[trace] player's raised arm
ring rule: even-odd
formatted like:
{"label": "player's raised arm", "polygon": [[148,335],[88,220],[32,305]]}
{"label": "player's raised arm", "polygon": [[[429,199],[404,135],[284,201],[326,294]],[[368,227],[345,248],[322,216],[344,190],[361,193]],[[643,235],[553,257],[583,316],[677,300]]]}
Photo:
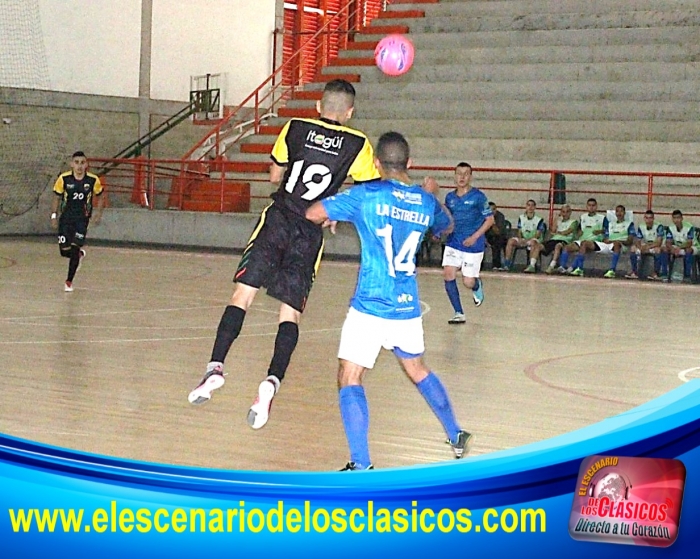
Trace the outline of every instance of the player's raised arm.
{"label": "player's raised arm", "polygon": [[426,176],[422,183],[422,187],[425,191],[430,193],[437,197],[439,192],[439,186],[435,178],[431,176]]}

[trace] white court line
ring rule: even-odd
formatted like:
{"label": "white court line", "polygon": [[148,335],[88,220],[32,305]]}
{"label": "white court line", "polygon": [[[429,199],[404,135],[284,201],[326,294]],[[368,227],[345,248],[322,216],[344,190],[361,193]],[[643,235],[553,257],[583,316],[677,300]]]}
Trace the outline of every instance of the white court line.
{"label": "white court line", "polygon": [[422,316],[424,316],[430,313],[431,312],[431,308],[429,304],[423,301],[420,301],[421,307],[423,308],[421,317]]}
{"label": "white court line", "polygon": [[689,382],[690,379],[687,378],[687,374],[696,371],[700,370],[700,367],[694,367],[682,371],[678,373],[678,378],[683,382]]}
{"label": "white court line", "polygon": [[[46,340],[18,341],[0,342],[0,346],[5,345],[46,345],[69,344],[105,344],[128,343],[155,342],[189,341],[204,340],[211,340],[213,336],[203,336],[201,337],[184,337],[162,338],[125,339],[87,340]],[[300,333],[307,334],[340,331],[340,327],[334,328],[309,330],[305,330]],[[278,332],[250,334],[242,334],[237,338],[253,337],[276,336]]]}
{"label": "white court line", "polygon": [[223,305],[211,305],[209,306],[187,307],[174,308],[156,309],[130,310],[122,311],[102,311],[87,313],[79,313],[68,315],[45,315],[14,317],[4,317],[0,318],[0,321],[18,321],[64,317],[75,318],[73,317],[96,316],[126,314],[152,313],[163,312],[177,312],[195,310],[219,308]]}

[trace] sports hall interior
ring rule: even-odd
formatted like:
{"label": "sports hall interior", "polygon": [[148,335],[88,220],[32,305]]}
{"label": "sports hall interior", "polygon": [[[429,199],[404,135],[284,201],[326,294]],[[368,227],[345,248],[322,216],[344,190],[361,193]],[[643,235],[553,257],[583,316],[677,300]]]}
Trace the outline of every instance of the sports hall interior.
{"label": "sports hall interior", "polygon": [[[465,160],[474,167],[474,181],[515,225],[529,198],[549,226],[565,202],[580,216],[589,197],[596,197],[601,213],[623,203],[638,223],[648,208],[667,226],[675,209],[700,229],[700,121],[700,7],[692,0],[504,0],[500,2],[456,0],[315,0],[243,2],[191,2],[190,11],[167,20],[160,0],[129,0],[120,17],[139,24],[129,42],[104,35],[105,49],[126,50],[121,66],[74,53],[71,71],[51,66],[58,56],[51,42],[52,16],[73,14],[55,2],[11,0],[0,20],[4,44],[0,77],[0,349],[0,432],[47,444],[137,460],[230,469],[313,471],[337,470],[348,458],[336,399],[337,344],[357,274],[358,239],[350,226],[327,238],[324,260],[300,326],[300,340],[268,423],[260,432],[249,429],[245,416],[269,363],[277,325],[277,301],[259,295],[226,362],[227,383],[205,406],[190,406],[186,397],[204,371],[240,253],[273,188],[267,179],[270,149],[283,124],[291,117],[313,117],[325,82],[337,76],[350,80],[357,90],[356,117],[349,123],[375,141],[385,130],[401,131],[411,144],[416,183],[428,174],[437,178],[443,198],[453,185],[454,165]],[[520,250],[514,273],[492,273],[489,249],[483,267],[485,302],[476,309],[462,287],[466,324],[448,325],[452,310],[444,290],[437,243],[418,271],[428,364],[442,377],[462,425],[476,435],[470,457],[513,449],[580,429],[632,409],[699,377],[697,284],[601,278],[609,256],[589,256],[585,278],[519,273],[526,259]],[[387,351],[365,380],[370,409],[370,448],[377,468],[431,464],[453,458],[435,418]],[[51,185],[73,151],[84,150],[105,186],[106,208],[101,224],[89,226],[86,259],[71,294],[63,291],[65,271],[50,224]],[[413,68],[401,77],[384,76],[373,64],[376,41],[390,33],[406,35],[416,47]],[[251,33],[225,36],[236,48],[209,53],[187,23],[203,18],[211,34],[225,34],[226,17]],[[211,60],[179,69],[180,82],[168,90],[178,56],[168,58],[170,36],[189,37],[192,43],[181,61]],[[629,268],[628,255],[621,256],[620,271]],[[113,9],[100,0],[90,10]]]}

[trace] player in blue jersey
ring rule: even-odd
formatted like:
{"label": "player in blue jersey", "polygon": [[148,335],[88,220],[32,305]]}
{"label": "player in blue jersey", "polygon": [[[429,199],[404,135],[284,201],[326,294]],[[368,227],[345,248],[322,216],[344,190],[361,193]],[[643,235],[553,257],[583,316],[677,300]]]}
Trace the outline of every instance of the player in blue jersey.
{"label": "player in blue jersey", "polygon": [[446,291],[455,313],[449,324],[461,324],[466,322],[456,280],[457,270],[461,270],[463,284],[472,291],[473,300],[476,306],[481,305],[484,298],[482,282],[479,278],[486,243],[485,234],[494,224],[494,217],[486,196],[479,190],[471,186],[472,166],[465,162],[460,162],[455,169],[455,190],[446,195],[445,204],[454,218],[454,228],[447,238],[442,263]]}
{"label": "player in blue jersey", "polygon": [[342,471],[372,469],[368,445],[369,410],[362,382],[366,370],[372,368],[382,347],[393,350],[403,370],[414,383],[443,426],[456,457],[462,458],[473,436],[459,427],[446,391],[440,380],[423,362],[424,342],[420,303],[416,278],[414,256],[428,227],[438,234],[451,226],[451,219],[434,195],[411,183],[406,171],[410,165],[409,147],[404,137],[394,131],[381,135],[376,147],[375,163],[383,179],[352,188],[315,204],[306,211],[306,218],[316,223],[328,221],[349,221],[355,225],[361,242],[361,262],[356,289],[341,334],[338,377],[340,412],[350,450],[350,461]]}

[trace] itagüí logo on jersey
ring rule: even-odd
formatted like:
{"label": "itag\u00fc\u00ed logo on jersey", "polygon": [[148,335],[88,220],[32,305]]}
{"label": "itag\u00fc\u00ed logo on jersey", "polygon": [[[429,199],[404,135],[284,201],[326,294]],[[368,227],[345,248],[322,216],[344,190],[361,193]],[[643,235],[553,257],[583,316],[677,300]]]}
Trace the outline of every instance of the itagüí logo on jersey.
{"label": "itag\u00fc\u00ed logo on jersey", "polygon": [[318,133],[312,129],[307,133],[306,141],[329,150],[332,148],[338,150],[342,147],[343,140],[343,136],[328,136]]}

